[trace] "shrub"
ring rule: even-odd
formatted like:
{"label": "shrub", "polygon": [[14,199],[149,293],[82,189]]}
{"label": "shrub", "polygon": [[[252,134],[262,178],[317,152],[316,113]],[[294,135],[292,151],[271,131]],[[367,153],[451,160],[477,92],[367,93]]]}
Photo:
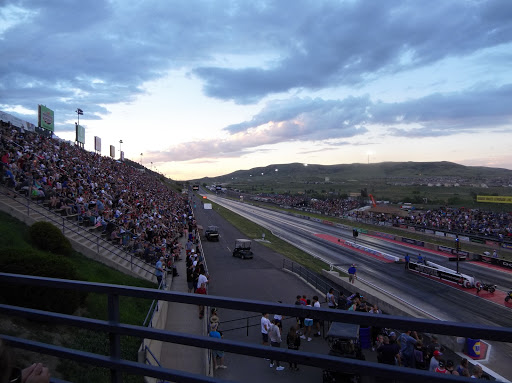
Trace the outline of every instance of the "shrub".
{"label": "shrub", "polygon": [[69,241],[62,233],[59,229],[49,222],[40,221],[42,222],[37,222],[32,225],[29,230],[29,234],[32,242],[35,246],[42,250],[49,251],[56,254],[65,255],[70,255],[73,250]]}
{"label": "shrub", "polygon": [[[54,254],[39,252],[33,249],[28,249],[6,248],[1,250],[0,255],[0,272],[40,276],[63,279],[70,279],[75,280],[79,279],[74,267],[71,262],[67,259]],[[81,292],[68,289],[62,289],[34,286],[0,284],[0,291],[2,291],[1,300],[8,304],[69,314],[72,314],[85,300],[86,294]]]}

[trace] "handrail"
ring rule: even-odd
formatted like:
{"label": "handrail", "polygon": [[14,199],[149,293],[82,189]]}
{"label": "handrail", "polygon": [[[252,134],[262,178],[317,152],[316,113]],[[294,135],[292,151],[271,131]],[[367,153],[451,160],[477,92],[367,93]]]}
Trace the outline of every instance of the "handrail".
{"label": "handrail", "polygon": [[325,298],[327,293],[331,287],[333,288],[336,301],[337,303],[343,294],[338,290],[334,288],[332,282],[328,282],[324,280],[317,276],[317,275],[301,265],[283,258],[283,268],[292,272],[304,278],[306,282],[315,287],[315,289],[323,291],[325,295],[323,297]]}
{"label": "handrail", "polygon": [[[62,227],[62,231],[64,234],[66,229],[89,241],[92,244],[96,245],[96,251],[98,254],[101,249],[117,257],[130,262],[130,269],[137,268],[137,267],[151,274],[154,274],[154,270],[151,265],[136,257],[134,263],[133,254],[128,257],[121,254],[116,253],[109,248],[103,245],[100,241],[104,242],[104,239],[94,233],[89,231],[87,234],[91,235],[97,240],[95,241],[82,233],[84,229],[77,224],[66,219],[66,217],[62,216],[62,222],[56,218],[58,215],[41,204],[37,204],[30,199],[18,193],[17,192],[18,198],[14,198],[6,192],[6,188],[2,186],[0,189],[0,193],[21,205],[27,207],[27,215],[30,216],[30,212],[31,210],[36,213],[41,215],[59,227]],[[31,204],[35,205],[39,208],[38,210],[31,208]],[[26,201],[26,205],[22,202],[22,201]],[[125,255],[127,253],[123,251]]]}
{"label": "handrail", "polygon": [[[161,364],[156,357],[151,351],[149,347],[147,345],[145,348],[145,351],[149,352],[149,353],[152,357],[155,362],[156,362],[159,367],[162,367]],[[152,365],[151,361],[146,357],[146,362],[149,362],[150,365]]]}
{"label": "handrail", "polygon": [[[0,282],[36,286],[51,286],[57,288],[94,292],[108,295],[109,320],[100,320],[14,306],[0,304],[0,310],[8,315],[79,327],[109,333],[111,355],[107,356],[94,354],[5,335],[0,335],[14,347],[40,352],[63,358],[75,360],[110,369],[112,382],[120,382],[119,377],[121,372],[149,376],[173,381],[194,382],[208,382],[219,381],[208,377],[175,370],[165,369],[120,359],[117,353],[121,336],[126,335],[175,343],[196,347],[220,350],[263,358],[267,357],[331,370],[348,372],[371,376],[393,377],[420,382],[430,382],[433,376],[429,372],[319,354],[293,351],[234,341],[187,334],[119,323],[119,296],[128,296],[147,299],[155,299],[195,305],[213,305],[225,308],[253,312],[277,312],[291,316],[307,316],[316,319],[358,324],[362,326],[374,326],[416,330],[506,342],[512,342],[512,328],[439,321],[346,311],[342,310],[318,309],[250,300],[193,294],[117,285],[0,273]],[[461,381],[448,376],[441,375],[435,378],[440,381]]]}

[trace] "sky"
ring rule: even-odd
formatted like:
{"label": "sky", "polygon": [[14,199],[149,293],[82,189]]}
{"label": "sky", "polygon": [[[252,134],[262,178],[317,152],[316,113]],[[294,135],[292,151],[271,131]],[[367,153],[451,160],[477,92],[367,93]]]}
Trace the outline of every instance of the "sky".
{"label": "sky", "polygon": [[242,169],[295,162],[310,164],[374,163],[388,161],[450,161],[470,166],[512,167],[512,1],[445,0],[413,1],[304,0],[248,1],[223,0],[121,1],[0,0],[0,110],[36,124],[38,103],[55,111],[55,135],[74,142],[77,107],[84,110],[79,122],[86,130],[85,150],[94,151],[94,135],[102,138],[102,155],[109,155],[109,145],[115,145],[117,158],[121,155],[176,180],[214,177]]}

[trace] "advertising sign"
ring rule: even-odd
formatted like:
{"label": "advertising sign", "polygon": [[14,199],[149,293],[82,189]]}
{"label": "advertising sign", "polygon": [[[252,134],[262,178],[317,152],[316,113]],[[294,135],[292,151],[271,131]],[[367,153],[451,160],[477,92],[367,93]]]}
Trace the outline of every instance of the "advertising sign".
{"label": "advertising sign", "polygon": [[38,105],[38,126],[47,130],[54,132],[54,111],[42,105]]}
{"label": "advertising sign", "polygon": [[402,237],[402,242],[412,244],[418,246],[424,247],[424,242],[422,241],[417,240],[404,237]]}
{"label": "advertising sign", "polygon": [[439,251],[442,251],[448,253],[452,253],[454,249],[453,249],[449,247],[439,245],[438,248]]}
{"label": "advertising sign", "polygon": [[392,234],[377,232],[373,234],[379,237],[385,238],[393,240],[395,239],[395,236]]}
{"label": "advertising sign", "polygon": [[477,202],[494,203],[512,203],[512,196],[485,196],[477,195]]}
{"label": "advertising sign", "polygon": [[101,138],[97,136],[95,136],[94,139],[94,150],[98,152],[101,152]]}
{"label": "advertising sign", "polygon": [[84,127],[80,125],[76,125],[76,141],[80,143],[85,144],[85,129]]}
{"label": "advertising sign", "polygon": [[489,256],[481,255],[480,260],[485,263],[496,265],[500,267],[506,268],[512,270],[512,262],[502,259],[494,258]]}

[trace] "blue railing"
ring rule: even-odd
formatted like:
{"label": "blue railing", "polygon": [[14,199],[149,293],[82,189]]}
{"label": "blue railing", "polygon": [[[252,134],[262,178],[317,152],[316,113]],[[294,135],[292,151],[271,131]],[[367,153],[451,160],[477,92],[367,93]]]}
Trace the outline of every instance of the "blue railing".
{"label": "blue railing", "polygon": [[[148,376],[163,380],[181,382],[221,382],[225,381],[206,376],[120,359],[120,336],[134,336],[207,349],[214,349],[261,358],[271,358],[334,371],[387,378],[398,378],[405,381],[426,382],[432,381],[432,376],[430,372],[325,355],[268,347],[242,342],[181,333],[119,323],[119,296],[126,296],[197,305],[213,306],[241,311],[279,313],[290,316],[307,317],[323,320],[358,324],[364,326],[392,327],[398,329],[406,329],[505,342],[512,342],[512,328],[508,328],[411,318],[327,309],[313,309],[308,307],[205,295],[182,293],[153,289],[20,275],[0,273],[0,282],[17,285],[45,286],[104,294],[108,296],[108,320],[93,319],[8,305],[0,305],[0,311],[7,315],[78,327],[109,334],[110,354],[106,356],[53,345],[1,334],[0,335],[14,347],[72,360],[108,369],[111,373],[111,382],[116,383],[123,381],[120,374],[124,373]],[[462,378],[439,374],[435,378],[437,382],[452,381],[466,381]]]}
{"label": "blue railing", "polygon": [[336,302],[338,302],[340,297],[343,295],[339,290],[334,288],[334,283],[327,281],[305,267],[297,263],[290,261],[286,259],[283,259],[283,269],[288,270],[296,274],[301,277],[310,285],[316,289],[323,292],[323,297],[320,297],[320,301],[321,300],[326,297],[327,292],[332,288],[334,289],[333,294],[335,297]]}

